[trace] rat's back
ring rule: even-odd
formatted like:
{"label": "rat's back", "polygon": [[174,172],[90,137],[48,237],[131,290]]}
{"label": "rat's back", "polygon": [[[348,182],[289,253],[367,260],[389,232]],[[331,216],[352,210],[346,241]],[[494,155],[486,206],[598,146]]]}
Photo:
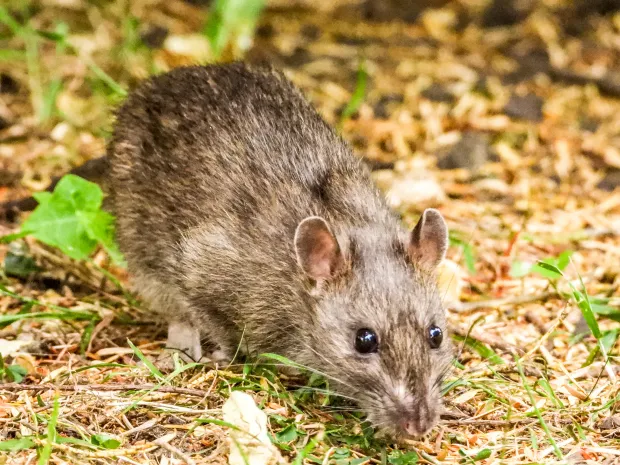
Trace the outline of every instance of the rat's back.
{"label": "rat's back", "polygon": [[218,66],[199,66],[180,68],[148,80],[133,92],[119,111],[113,140],[109,146],[111,195],[118,222],[118,238],[133,274],[146,272],[165,273],[179,270],[178,243],[192,231],[207,226],[225,231],[229,235],[244,232],[246,245],[256,250],[284,240],[286,247],[274,248],[275,259],[285,260],[292,252],[291,240],[299,220],[312,214],[357,223],[373,220],[387,211],[371,185],[367,172],[360,162],[296,89],[281,73],[267,69],[254,69],[240,63]]}

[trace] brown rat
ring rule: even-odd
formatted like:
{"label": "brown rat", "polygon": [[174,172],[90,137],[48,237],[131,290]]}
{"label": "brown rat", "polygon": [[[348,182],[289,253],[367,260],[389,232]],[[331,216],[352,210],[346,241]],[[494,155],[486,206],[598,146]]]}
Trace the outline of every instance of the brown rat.
{"label": "brown rat", "polygon": [[210,357],[227,362],[238,349],[244,354],[277,353],[326,375],[339,394],[356,399],[374,425],[400,436],[423,435],[437,422],[441,403],[441,383],[452,362],[445,315],[433,271],[446,254],[447,229],[441,214],[428,208],[412,232],[405,231],[373,185],[367,168],[281,73],[234,64],[178,68],[143,82],[119,110],[115,130],[108,151],[110,200],[116,214],[118,240],[139,293],[150,307],[169,321],[168,347],[179,349],[195,360],[202,359],[201,339],[206,338],[218,348]]}

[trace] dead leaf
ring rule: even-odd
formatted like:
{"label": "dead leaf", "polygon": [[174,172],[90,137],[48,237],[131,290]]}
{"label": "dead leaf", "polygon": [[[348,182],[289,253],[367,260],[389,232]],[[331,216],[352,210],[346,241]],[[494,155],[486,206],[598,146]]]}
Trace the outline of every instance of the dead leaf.
{"label": "dead leaf", "polygon": [[258,408],[250,395],[239,391],[233,391],[222,408],[224,421],[235,426],[228,431],[229,457],[228,461],[230,465],[271,465],[288,463],[282,457],[277,449],[272,445],[267,433],[267,415]]}

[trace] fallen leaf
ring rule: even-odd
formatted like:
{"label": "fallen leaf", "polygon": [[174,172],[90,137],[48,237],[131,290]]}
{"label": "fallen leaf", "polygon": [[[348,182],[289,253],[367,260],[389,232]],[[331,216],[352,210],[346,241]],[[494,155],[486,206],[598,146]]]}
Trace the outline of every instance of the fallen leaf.
{"label": "fallen leaf", "polygon": [[228,461],[230,465],[271,465],[288,463],[281,456],[279,452],[271,442],[267,433],[267,415],[258,408],[250,395],[239,391],[233,391],[228,399],[222,407],[224,421],[232,426],[228,431],[229,457]]}

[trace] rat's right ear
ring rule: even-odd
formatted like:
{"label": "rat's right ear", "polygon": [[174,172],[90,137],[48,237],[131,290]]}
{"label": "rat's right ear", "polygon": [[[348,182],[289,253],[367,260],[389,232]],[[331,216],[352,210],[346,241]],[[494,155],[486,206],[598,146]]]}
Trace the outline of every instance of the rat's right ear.
{"label": "rat's right ear", "polygon": [[335,277],[342,268],[344,262],[344,258],[336,238],[323,218],[317,217],[308,217],[300,222],[295,233],[294,243],[298,264],[309,277],[317,281],[329,279]]}
{"label": "rat's right ear", "polygon": [[428,208],[423,213],[417,224],[411,232],[408,250],[409,255],[414,264],[418,264],[427,269],[435,269],[445,257],[448,244],[448,231],[447,226],[440,212],[436,209]]}

